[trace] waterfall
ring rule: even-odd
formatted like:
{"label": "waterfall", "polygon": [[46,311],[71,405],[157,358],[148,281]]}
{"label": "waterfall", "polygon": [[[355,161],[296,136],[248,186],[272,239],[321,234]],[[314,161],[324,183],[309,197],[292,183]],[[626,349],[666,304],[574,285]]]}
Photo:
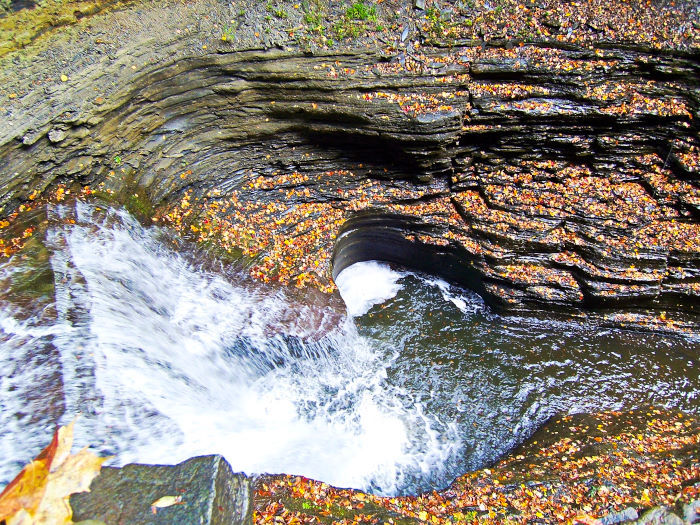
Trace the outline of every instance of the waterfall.
{"label": "waterfall", "polygon": [[[55,319],[35,333],[22,327],[9,316],[3,320],[3,332],[9,339],[22,337],[22,345],[3,343],[25,354],[42,353],[46,333],[60,356],[59,362],[37,367],[32,373],[56,378],[65,406],[59,420],[65,424],[77,416],[77,440],[116,457],[112,463],[176,463],[194,455],[221,453],[235,468],[247,472],[293,472],[339,485],[361,487],[389,494],[402,490],[408,479],[429,478],[459,449],[458,439],[438,439],[434,430],[441,425],[425,413],[411,393],[388,384],[386,371],[393,357],[376,350],[348,319],[333,312],[317,311],[306,315],[337,317],[336,327],[314,334],[312,328],[329,324],[307,319],[311,328],[287,321],[304,310],[282,291],[253,284],[243,276],[207,271],[194,265],[166,243],[166,234],[157,228],[145,228],[124,211],[110,210],[79,202],[73,208],[55,207],[46,241],[55,278]],[[3,457],[26,457],[26,444],[19,438],[4,451]],[[4,390],[4,401],[22,405],[23,400]],[[5,415],[33,406],[3,409]],[[12,472],[1,471],[6,481]]]}
{"label": "waterfall", "polygon": [[639,408],[651,403],[697,413],[700,406],[700,374],[695,355],[697,341],[633,331],[603,330],[580,322],[502,317],[491,313],[477,294],[437,279],[370,260],[348,267],[336,278],[348,313],[333,300],[311,300],[311,296],[254,282],[244,272],[217,264],[167,230],[154,226],[145,227],[123,210],[78,201],[49,208],[45,235],[29,250],[0,264],[0,422],[4,435],[0,443],[0,483],[7,483],[48,441],[56,424],[65,424],[76,418],[76,442],[111,457],[112,466],[131,462],[173,464],[199,454],[222,454],[236,471],[301,474],[339,486],[358,488],[385,495],[412,493],[444,487],[461,473],[488,465],[523,442],[553,414]]}

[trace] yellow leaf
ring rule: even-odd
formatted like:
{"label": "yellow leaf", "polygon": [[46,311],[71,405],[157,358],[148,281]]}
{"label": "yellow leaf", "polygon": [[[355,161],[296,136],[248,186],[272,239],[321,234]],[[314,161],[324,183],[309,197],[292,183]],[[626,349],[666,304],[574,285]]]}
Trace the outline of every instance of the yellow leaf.
{"label": "yellow leaf", "polygon": [[26,466],[10,484],[5,489],[0,496],[0,520],[4,520],[13,516],[22,510],[26,509],[33,513],[39,505],[45,490],[47,477],[49,472],[45,460],[34,460]]}
{"label": "yellow leaf", "polygon": [[101,458],[84,449],[74,455],[70,454],[73,438],[73,423],[57,430],[50,445],[31,463],[22,471],[0,496],[0,519],[6,519],[7,525],[56,525],[71,523],[72,513],[69,503],[69,498],[71,494],[88,490],[91,482],[98,473],[105,458]]}
{"label": "yellow leaf", "polygon": [[56,447],[50,467],[50,471],[54,472],[59,466],[63,464],[70,454],[73,441],[73,436],[74,420],[69,425],[59,428],[57,432],[57,440]]}
{"label": "yellow leaf", "polygon": [[[50,473],[45,494],[41,502],[34,521],[36,525],[64,523],[71,523],[72,511],[69,504],[69,498],[72,493],[88,491],[92,481],[99,472],[106,458],[101,458],[85,449],[74,455],[69,455],[66,459],[55,471]],[[65,521],[58,521],[59,516]]]}
{"label": "yellow leaf", "polygon": [[648,489],[644,489],[644,490],[640,499],[641,503],[642,503],[646,505],[652,504],[651,503],[650,493]]}

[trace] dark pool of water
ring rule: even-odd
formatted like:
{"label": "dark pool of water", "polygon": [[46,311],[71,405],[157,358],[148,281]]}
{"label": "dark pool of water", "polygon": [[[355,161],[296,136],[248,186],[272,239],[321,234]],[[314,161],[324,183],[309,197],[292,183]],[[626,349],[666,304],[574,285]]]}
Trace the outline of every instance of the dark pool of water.
{"label": "dark pool of water", "polygon": [[486,466],[519,444],[555,414],[631,409],[657,405],[700,415],[700,372],[697,340],[630,330],[606,329],[575,322],[564,322],[553,319],[506,317],[492,314],[475,293],[453,287],[429,277],[408,273],[396,282],[402,286],[395,296],[356,319],[359,333],[379,343],[386,353],[395,355],[388,370],[388,381],[412,394],[423,403],[426,412],[440,414],[438,421],[457,426],[463,450],[455,459],[454,473]]}

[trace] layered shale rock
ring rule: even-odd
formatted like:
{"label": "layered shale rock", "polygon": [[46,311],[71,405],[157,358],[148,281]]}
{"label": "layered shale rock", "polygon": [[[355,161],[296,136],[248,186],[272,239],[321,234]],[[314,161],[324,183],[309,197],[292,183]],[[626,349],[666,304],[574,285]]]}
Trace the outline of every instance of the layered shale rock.
{"label": "layered shale rock", "polygon": [[[223,40],[202,45],[200,33],[188,26],[160,41],[146,38],[147,22],[107,44],[88,32],[77,37],[81,52],[60,65],[70,69],[63,80],[43,74],[39,62],[25,62],[23,71],[6,58],[2,75],[8,90],[23,91],[8,101],[0,131],[0,205],[8,223],[44,196],[61,199],[68,193],[115,195],[154,206],[154,220],[224,251],[247,256],[253,278],[333,291],[332,274],[361,259],[380,258],[442,275],[480,291],[493,304],[510,311],[557,310],[594,316],[612,324],[630,323],[677,329],[696,326],[700,283],[700,187],[698,172],[699,63],[697,53],[606,45],[581,49],[570,44],[454,41],[451,48],[423,46],[409,53],[395,54],[357,49],[308,54],[281,42],[271,48],[242,49]],[[157,9],[142,15],[157,18]],[[36,55],[46,59],[51,48]]]}

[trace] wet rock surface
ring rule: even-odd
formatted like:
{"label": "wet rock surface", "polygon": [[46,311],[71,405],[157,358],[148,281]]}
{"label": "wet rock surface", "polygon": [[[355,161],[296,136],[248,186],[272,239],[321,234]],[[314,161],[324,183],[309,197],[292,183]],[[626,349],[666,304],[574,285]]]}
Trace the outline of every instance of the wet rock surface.
{"label": "wet rock surface", "polygon": [[687,522],[692,523],[696,523],[700,522],[700,500],[697,500],[682,506],[682,511],[683,519]]}
{"label": "wet rock surface", "polygon": [[[401,253],[437,253],[429,270],[478,289],[492,305],[523,313],[555,305],[564,312],[589,315],[615,325],[631,324],[683,331],[696,326],[700,279],[700,247],[697,122],[699,102],[697,52],[604,44],[587,48],[569,44],[455,41],[452,48],[421,46],[409,55],[355,48],[305,54],[281,36],[275,48],[243,48],[226,40],[206,38],[186,21],[231,16],[203,3],[178,9],[171,33],[161,30],[162,41],[145,38],[163,7],[113,13],[116,24],[130,24],[129,38],[105,40],[97,22],[72,39],[73,60],[58,64],[66,74],[47,76],[38,63],[27,62],[20,72],[7,57],[1,75],[8,91],[23,88],[3,108],[6,117],[0,129],[2,212],[7,218],[42,192],[61,190],[142,199],[155,207],[156,220],[222,250],[249,255],[251,275],[262,280],[334,290],[331,275],[335,247],[337,273],[347,261],[357,260],[337,238],[346,222],[359,214],[401,224],[392,235],[402,237]],[[368,241],[361,250],[364,258],[382,257],[379,243]],[[385,231],[376,221],[364,222],[371,238]],[[416,257],[394,257],[411,266]],[[50,59],[51,47],[36,56]]]}
{"label": "wet rock surface", "polygon": [[208,524],[237,524],[250,523],[252,519],[252,494],[248,478],[241,474],[234,474],[229,465],[221,456],[203,456],[190,459],[175,466],[129,465],[119,468],[105,467],[93,482],[89,492],[76,494],[71,497],[70,504],[73,510],[73,521],[93,520],[110,524],[171,524],[175,523]]}
{"label": "wet rock surface", "polygon": [[610,525],[627,522],[638,519],[638,513],[636,509],[629,507],[628,508],[623,510],[623,511],[612,513],[604,517],[600,520],[602,525]]}
{"label": "wet rock surface", "polygon": [[663,507],[658,507],[645,512],[635,523],[639,525],[683,525],[684,522],[674,513]]}

